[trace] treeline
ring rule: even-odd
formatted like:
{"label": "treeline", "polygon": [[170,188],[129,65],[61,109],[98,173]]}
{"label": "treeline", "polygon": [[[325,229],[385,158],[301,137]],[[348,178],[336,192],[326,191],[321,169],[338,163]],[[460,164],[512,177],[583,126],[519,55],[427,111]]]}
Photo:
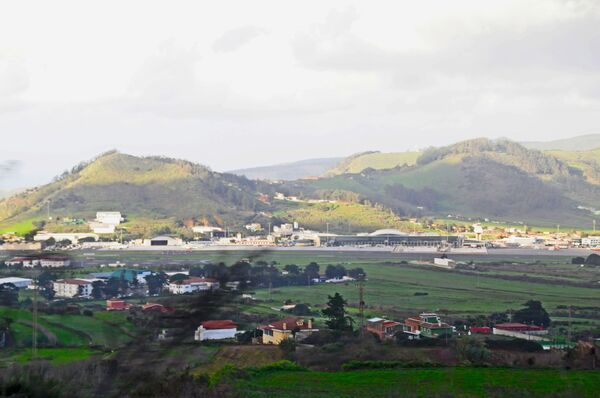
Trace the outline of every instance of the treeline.
{"label": "treeline", "polygon": [[478,156],[485,152],[490,153],[510,155],[518,160],[518,164],[513,164],[517,167],[529,173],[541,175],[547,175],[566,176],[570,174],[569,167],[555,157],[536,150],[530,150],[519,144],[508,140],[501,140],[495,141],[484,138],[479,138],[465,141],[452,145],[444,147],[427,149],[423,153],[417,160],[417,165],[424,165],[444,158],[450,155],[455,155],[460,154]]}
{"label": "treeline", "polygon": [[[215,264],[210,263],[200,267],[192,267],[188,275],[217,279],[223,287],[228,282],[240,282],[240,288],[251,287],[261,288],[298,285],[300,286],[314,284],[316,280],[321,278],[321,267],[317,262],[312,262],[303,267],[293,264],[288,264],[279,269],[275,261],[268,263],[264,261],[259,261],[254,264],[247,261],[240,261],[230,266],[223,263]],[[340,279],[346,275],[355,279],[366,278],[366,273],[361,267],[348,269],[342,265],[328,265],[324,271],[324,277],[328,279]]]}

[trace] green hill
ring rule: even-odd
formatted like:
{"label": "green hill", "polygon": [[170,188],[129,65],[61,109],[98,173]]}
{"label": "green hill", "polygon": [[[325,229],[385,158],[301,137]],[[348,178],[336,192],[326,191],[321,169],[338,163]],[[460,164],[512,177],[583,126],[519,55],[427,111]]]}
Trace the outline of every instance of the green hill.
{"label": "green hill", "polygon": [[106,210],[120,211],[132,218],[164,219],[205,218],[220,224],[225,222],[238,224],[262,208],[262,203],[257,200],[258,184],[242,177],[214,172],[203,166],[186,161],[157,157],[137,157],[110,151],[88,163],[80,164],[56,179],[52,183],[25,191],[0,202],[0,226],[42,217],[46,211],[49,202],[52,217],[78,217],[93,219],[97,211]]}
{"label": "green hill", "polygon": [[600,200],[600,187],[587,180],[580,171],[572,167],[566,162],[550,154],[528,149],[514,142],[476,139],[441,148],[432,148],[423,152],[414,165],[382,170],[369,169],[353,174],[344,174],[296,185],[296,189],[313,195],[336,191],[355,192],[363,200],[381,204],[404,216],[433,215],[446,216],[447,214],[527,222],[531,224],[558,224],[576,226],[589,224],[589,213],[577,209],[578,205],[594,206]]}
{"label": "green hill", "polygon": [[389,169],[401,166],[407,166],[414,165],[421,152],[397,152],[393,153],[371,152],[365,152],[356,154],[344,159],[322,175],[328,177],[348,173],[358,173],[367,169],[374,169],[378,170],[385,169]]}

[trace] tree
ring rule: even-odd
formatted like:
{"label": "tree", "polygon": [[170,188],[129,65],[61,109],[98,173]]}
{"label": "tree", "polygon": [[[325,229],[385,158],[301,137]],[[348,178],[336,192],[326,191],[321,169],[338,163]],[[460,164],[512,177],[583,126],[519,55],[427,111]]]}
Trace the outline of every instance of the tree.
{"label": "tree", "polygon": [[158,273],[156,274],[152,274],[145,277],[147,283],[148,289],[148,293],[152,295],[160,293],[160,292],[167,281],[166,275],[162,273]]}
{"label": "tree", "polygon": [[300,273],[300,269],[297,265],[293,264],[288,264],[284,266],[284,271],[286,271],[290,274],[293,275],[297,275]]}
{"label": "tree", "polygon": [[348,274],[349,276],[355,279],[362,279],[366,278],[366,272],[361,268],[359,267],[348,270]]}
{"label": "tree", "polygon": [[327,308],[322,311],[323,316],[327,319],[326,324],[330,329],[340,331],[352,331],[352,318],[347,315],[345,308],[347,304],[346,300],[337,292],[332,296],[328,296]]}
{"label": "tree", "polygon": [[91,294],[94,299],[102,299],[103,295],[103,291],[105,284],[103,281],[96,281],[92,282],[92,290]]}
{"label": "tree", "polygon": [[347,272],[344,266],[340,265],[328,265],[326,269],[325,274],[328,279],[341,279],[342,277],[347,275]]}
{"label": "tree", "polygon": [[18,305],[18,290],[14,284],[10,283],[0,285],[0,305],[9,307]]}
{"label": "tree", "polygon": [[518,311],[514,314],[513,319],[514,321],[527,324],[532,324],[540,326],[547,327],[550,325],[550,318],[548,313],[543,307],[541,301],[531,300],[524,304],[525,308]]}
{"label": "tree", "polygon": [[310,279],[314,279],[319,278],[319,274],[320,268],[319,264],[315,262],[311,262],[305,267],[304,271],[308,276]]}

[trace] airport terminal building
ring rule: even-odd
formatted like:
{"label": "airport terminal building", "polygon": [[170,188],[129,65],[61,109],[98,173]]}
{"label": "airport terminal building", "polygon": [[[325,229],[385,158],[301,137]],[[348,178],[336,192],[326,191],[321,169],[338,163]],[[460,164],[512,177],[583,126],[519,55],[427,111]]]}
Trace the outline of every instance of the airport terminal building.
{"label": "airport terminal building", "polygon": [[394,246],[417,247],[449,247],[458,248],[463,246],[463,236],[446,236],[426,234],[418,234],[410,235],[394,229],[385,229],[376,231],[370,234],[362,235],[329,235],[320,237],[320,242],[322,246]]}

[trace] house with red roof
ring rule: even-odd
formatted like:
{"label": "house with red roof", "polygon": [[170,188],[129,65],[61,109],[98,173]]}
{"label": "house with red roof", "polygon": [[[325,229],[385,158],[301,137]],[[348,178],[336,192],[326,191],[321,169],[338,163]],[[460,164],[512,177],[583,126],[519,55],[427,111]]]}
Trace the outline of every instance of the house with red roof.
{"label": "house with red roof", "polygon": [[230,320],[209,320],[201,323],[201,324],[195,332],[194,340],[198,341],[231,339],[236,337],[237,331],[237,324]]}
{"label": "house with red roof", "polygon": [[182,294],[191,293],[199,291],[209,291],[219,289],[220,285],[216,279],[200,277],[189,277],[189,278],[181,280],[170,282],[167,286],[168,290],[173,294]]}
{"label": "house with red roof", "polygon": [[314,328],[311,319],[305,320],[304,318],[290,317],[266,325],[260,326],[257,328],[263,332],[262,341],[263,344],[272,344],[279,345],[284,340],[292,338],[298,340],[302,339],[313,333],[318,331],[318,329]]}
{"label": "house with red roof", "polygon": [[371,318],[367,320],[366,331],[375,334],[381,340],[393,339],[397,332],[402,332],[402,324],[398,322],[376,317],[377,318]]}
{"label": "house with red roof", "polygon": [[454,328],[441,320],[441,319],[436,313],[423,313],[416,317],[411,317],[404,320],[403,327],[403,331],[412,336],[417,338],[421,336],[432,338],[436,338],[441,336],[452,335],[454,332]]}

